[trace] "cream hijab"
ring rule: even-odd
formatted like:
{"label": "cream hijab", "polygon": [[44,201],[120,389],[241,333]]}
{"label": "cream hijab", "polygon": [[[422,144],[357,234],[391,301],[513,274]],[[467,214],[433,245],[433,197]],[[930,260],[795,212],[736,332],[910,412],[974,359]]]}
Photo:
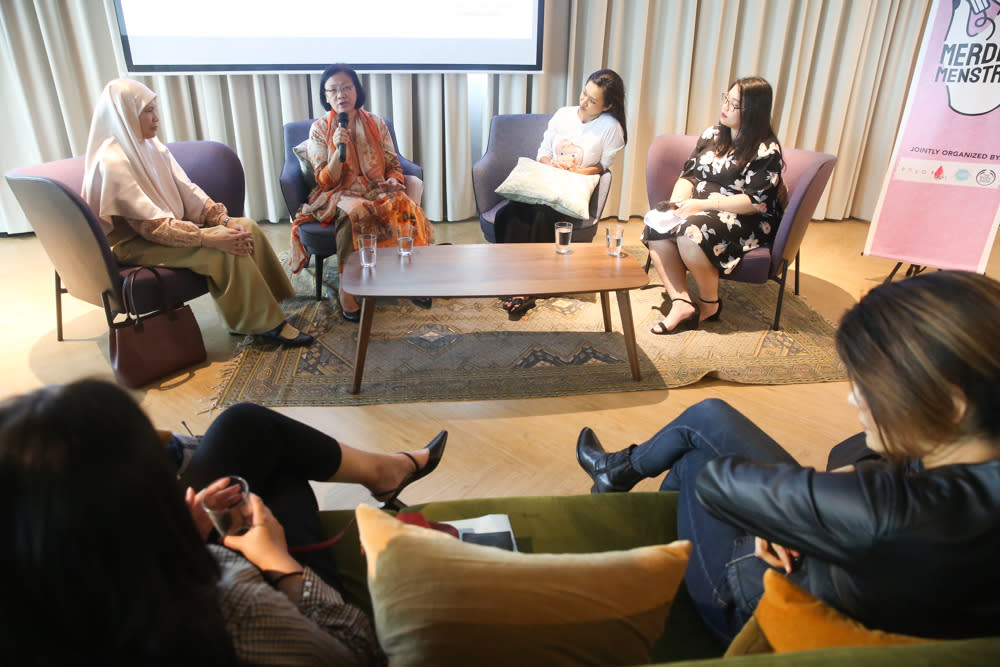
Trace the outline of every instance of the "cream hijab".
{"label": "cream hijab", "polygon": [[144,85],[134,80],[116,79],[107,84],[96,105],[88,139],[82,195],[100,219],[106,233],[113,229],[112,216],[120,216],[134,220],[179,219],[200,223],[208,197],[198,186],[192,183],[166,147],[157,138],[143,139],[138,116],[157,95]]}

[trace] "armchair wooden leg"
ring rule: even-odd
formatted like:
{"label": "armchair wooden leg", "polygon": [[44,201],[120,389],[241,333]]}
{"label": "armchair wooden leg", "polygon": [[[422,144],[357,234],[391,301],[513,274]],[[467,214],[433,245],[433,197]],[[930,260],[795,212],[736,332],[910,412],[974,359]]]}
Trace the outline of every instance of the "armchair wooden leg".
{"label": "armchair wooden leg", "polygon": [[798,296],[800,292],[799,288],[800,282],[800,251],[797,251],[795,261],[795,278],[794,293]]}

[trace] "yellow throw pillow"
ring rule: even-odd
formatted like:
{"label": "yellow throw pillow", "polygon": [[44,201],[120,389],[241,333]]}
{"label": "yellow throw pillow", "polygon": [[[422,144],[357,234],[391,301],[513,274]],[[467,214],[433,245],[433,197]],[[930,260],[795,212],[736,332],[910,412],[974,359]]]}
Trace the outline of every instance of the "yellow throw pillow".
{"label": "yellow throw pillow", "polygon": [[356,511],[361,543],[368,561],[368,582],[373,604],[377,636],[393,667],[416,665],[504,665],[535,664],[558,665],[627,665],[648,663],[650,646],[661,634],[691,552],[691,542],[679,541],[672,544],[593,554],[526,554],[462,542],[444,533],[403,523],[371,506],[361,505]]}
{"label": "yellow throw pillow", "polygon": [[776,570],[768,569],[764,576],[764,593],[754,613],[761,629],[776,653],[835,647],[860,646],[883,646],[928,643],[932,640],[869,629],[860,623],[841,613],[790,581]]}
{"label": "yellow throw pillow", "polygon": [[495,191],[508,199],[525,203],[547,205],[562,213],[575,218],[586,219],[590,217],[589,204],[594,189],[600,179],[600,175],[583,175],[540,163],[522,156],[513,170]]}

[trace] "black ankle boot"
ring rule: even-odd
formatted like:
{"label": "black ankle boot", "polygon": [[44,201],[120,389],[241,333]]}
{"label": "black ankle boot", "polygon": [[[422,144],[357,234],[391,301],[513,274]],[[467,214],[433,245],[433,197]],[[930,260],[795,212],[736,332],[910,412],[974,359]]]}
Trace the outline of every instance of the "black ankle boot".
{"label": "black ankle boot", "polygon": [[581,466],[594,482],[590,493],[626,492],[632,489],[644,476],[633,468],[630,455],[637,445],[631,445],[625,450],[607,454],[592,430],[587,426],[580,433],[577,444],[577,458]]}

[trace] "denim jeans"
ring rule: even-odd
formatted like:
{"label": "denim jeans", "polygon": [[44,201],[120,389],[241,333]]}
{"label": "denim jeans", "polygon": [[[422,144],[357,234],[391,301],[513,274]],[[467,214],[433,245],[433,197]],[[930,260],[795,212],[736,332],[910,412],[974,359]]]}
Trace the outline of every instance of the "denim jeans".
{"label": "denim jeans", "polygon": [[763,591],[762,576],[768,565],[754,555],[754,536],[739,528],[714,518],[704,508],[695,496],[695,479],[706,463],[721,456],[735,454],[762,463],[795,463],[794,459],[775,441],[740,412],[719,399],[707,399],[689,408],[655,435],[634,449],[631,458],[633,467],[644,476],[653,477],[669,470],[660,490],[679,491],[678,528],[679,538],[693,542],[693,551],[685,576],[686,587],[705,623],[719,639],[728,644],[750,617]]}

